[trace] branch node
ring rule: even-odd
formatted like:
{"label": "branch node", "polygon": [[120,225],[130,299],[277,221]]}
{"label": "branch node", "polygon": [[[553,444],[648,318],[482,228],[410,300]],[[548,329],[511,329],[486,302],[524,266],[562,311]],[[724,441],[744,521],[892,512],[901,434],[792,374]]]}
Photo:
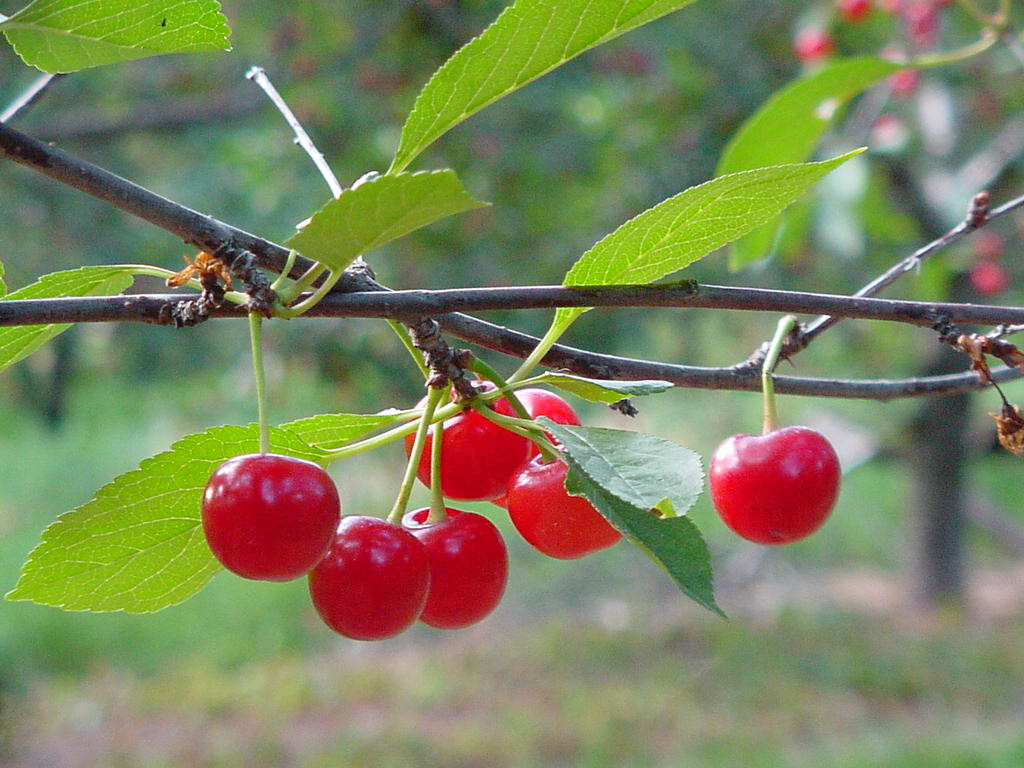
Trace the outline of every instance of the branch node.
{"label": "branch node", "polygon": [[965,227],[969,230],[974,230],[979,228],[985,224],[989,218],[990,208],[990,192],[983,190],[974,195],[969,204],[967,213],[964,223]]}

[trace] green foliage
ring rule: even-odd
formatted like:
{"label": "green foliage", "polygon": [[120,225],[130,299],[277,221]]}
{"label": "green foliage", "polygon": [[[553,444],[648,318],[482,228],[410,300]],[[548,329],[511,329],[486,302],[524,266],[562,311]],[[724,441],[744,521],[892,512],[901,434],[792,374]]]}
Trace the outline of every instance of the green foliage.
{"label": "green foliage", "polygon": [[[823,135],[844,103],[879,81],[905,67],[898,64],[873,57],[859,57],[830,63],[780,90],[750,117],[732,137],[722,155],[716,174],[723,175],[768,165],[803,162],[812,156]],[[765,256],[777,238],[781,223],[772,222],[762,226],[733,243],[730,255],[730,268],[737,270]]]}
{"label": "green foliage", "polygon": [[6,295],[7,291],[7,286],[3,279],[4,271],[4,266],[2,262],[0,262],[0,298]]}
{"label": "green foliage", "polygon": [[[120,293],[133,283],[133,268],[125,266],[94,266],[52,273],[39,278],[36,282],[5,296],[3,300],[14,300],[85,296],[102,296]],[[25,358],[56,336],[69,328],[71,324],[48,324],[49,325],[13,326],[0,328],[0,371]]]}
{"label": "green foliage", "polygon": [[51,73],[70,72],[96,66],[170,53],[229,50],[229,31],[217,0],[179,0],[171,6],[164,0],[36,0],[1,23],[0,29],[25,63]]}
{"label": "green foliage", "polygon": [[[565,488],[570,494],[585,496],[611,524],[645,552],[665,570],[682,591],[704,607],[723,615],[714,598],[709,550],[697,527],[682,514],[693,505],[703,488],[703,473],[699,456],[688,448],[652,435],[610,429],[564,426],[542,417],[537,421],[562,444],[569,467]],[[663,512],[667,517],[656,516],[652,510]]]}
{"label": "green foliage", "polygon": [[662,393],[675,386],[670,382],[659,380],[618,381],[614,380],[596,380],[558,372],[546,372],[539,377],[539,383],[549,384],[591,402],[615,403],[627,398]]}
{"label": "green foliage", "polygon": [[288,240],[287,244],[308,258],[319,261],[335,270],[342,270],[360,255],[447,216],[485,206],[467,193],[455,173],[450,170],[432,171],[378,176],[343,192],[320,209],[303,229]]}
{"label": "green foliage", "polygon": [[427,146],[450,129],[476,112],[590,49],[689,4],[695,0],[593,0],[584,4],[574,0],[518,0],[478,37],[462,48],[436,72],[420,93],[403,128],[400,144],[391,167],[391,172],[402,171]]}
{"label": "green foliage", "polygon": [[[258,427],[219,426],[181,439],[167,451],[142,461],[137,469],[120,476],[99,490],[92,501],[61,516],[43,532],[41,543],[30,554],[17,585],[5,596],[10,600],[27,600],[70,610],[151,612],[182,602],[200,590],[220,567],[207,547],[202,530],[200,512],[202,492],[214,468],[232,456],[259,451]],[[273,451],[315,461],[324,455],[288,431],[271,429],[271,444]]]}
{"label": "green foliage", "polygon": [[[564,285],[600,285],[649,283],[679,270],[776,216],[830,171],[861,151],[857,150],[824,162],[773,166],[722,176],[677,194],[625,223],[582,255],[565,276]],[[588,308],[559,308],[553,325],[565,327]]]}

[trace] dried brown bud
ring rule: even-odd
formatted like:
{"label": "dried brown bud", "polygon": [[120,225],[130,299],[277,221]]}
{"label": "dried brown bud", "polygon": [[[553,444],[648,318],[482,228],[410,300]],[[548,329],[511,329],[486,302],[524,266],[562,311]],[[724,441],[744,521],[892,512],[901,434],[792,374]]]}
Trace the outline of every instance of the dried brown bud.
{"label": "dried brown bud", "polygon": [[1020,456],[1024,455],[1024,416],[1017,405],[1004,404],[999,414],[992,413],[988,414],[995,420],[997,427],[997,436],[1000,443],[1005,449],[1014,454]]}

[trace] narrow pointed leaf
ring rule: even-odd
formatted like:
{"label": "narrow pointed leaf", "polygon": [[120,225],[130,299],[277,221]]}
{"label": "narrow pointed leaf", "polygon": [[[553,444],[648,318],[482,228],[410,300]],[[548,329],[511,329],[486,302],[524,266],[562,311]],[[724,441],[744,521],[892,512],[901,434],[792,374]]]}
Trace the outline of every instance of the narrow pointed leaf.
{"label": "narrow pointed leaf", "polygon": [[[99,490],[92,501],[61,516],[42,533],[42,541],[29,556],[16,587],[5,596],[10,600],[26,600],[70,610],[152,612],[184,601],[203,587],[220,567],[208,549],[202,529],[200,507],[203,490],[213,470],[229,457],[259,451],[258,427],[220,426],[181,439],[167,451],[142,461],[139,468],[117,478]],[[273,451],[315,461],[324,455],[286,430],[271,429],[271,443]]]}
{"label": "narrow pointed leaf", "polygon": [[353,188],[347,189],[320,209],[303,229],[288,240],[287,244],[308,258],[319,261],[335,270],[345,269],[357,256],[442,218],[487,205],[470,197],[453,170],[432,171],[379,176]]}
{"label": "narrow pointed leaf", "polygon": [[499,16],[491,26],[453,55],[430,79],[419,95],[403,128],[400,143],[390,172],[402,171],[427,146],[450,129],[483,108],[592,48],[689,4],[695,0],[518,0]]}
{"label": "narrow pointed leaf", "polygon": [[674,386],[671,382],[658,380],[621,381],[613,380],[595,380],[563,373],[547,372],[541,376],[542,382],[554,386],[591,402],[615,403],[627,398],[655,394],[666,391]]}
{"label": "narrow pointed leaf", "polygon": [[[635,217],[601,240],[581,257],[568,272],[563,282],[568,285],[646,284],[676,272],[775,217],[829,172],[861,151],[857,150],[823,162],[773,166],[722,176],[679,193]],[[589,308],[562,308],[556,311],[555,324],[565,325]]]}
{"label": "narrow pointed leaf", "polygon": [[[716,173],[720,175],[771,165],[803,162],[812,156],[839,109],[849,100],[905,66],[873,57],[859,57],[830,63],[814,73],[799,79],[780,90],[752,115],[734,135],[723,153]],[[781,222],[772,222],[757,229],[733,244],[730,255],[730,268],[737,270],[769,254],[776,239]]]}
{"label": "narrow pointed leaf", "polygon": [[2,262],[0,262],[0,299],[7,293],[7,288],[6,284],[3,279],[3,277],[5,270],[4,266]]}
{"label": "narrow pointed leaf", "polygon": [[336,448],[360,438],[378,429],[407,420],[412,416],[410,411],[391,410],[375,414],[322,414],[283,424],[281,428],[293,433],[310,445],[325,448]]}
{"label": "narrow pointed leaf", "polygon": [[[4,296],[2,300],[38,299],[77,296],[105,296],[120,293],[131,285],[133,268],[126,266],[91,266],[72,270],[53,273],[44,276],[34,283]],[[13,326],[0,328],[0,371],[19,361],[68,328],[70,324],[47,324],[49,325]]]}
{"label": "narrow pointed leaf", "polygon": [[217,0],[36,0],[0,24],[0,29],[22,59],[28,64],[50,73],[70,72],[96,66],[170,53],[228,50],[230,32]]}

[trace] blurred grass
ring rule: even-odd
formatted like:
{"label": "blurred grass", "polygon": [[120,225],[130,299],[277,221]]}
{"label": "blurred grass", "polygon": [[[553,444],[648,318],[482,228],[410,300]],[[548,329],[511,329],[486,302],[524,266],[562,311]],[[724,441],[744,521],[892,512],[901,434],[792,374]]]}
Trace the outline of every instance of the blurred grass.
{"label": "blurred grass", "polygon": [[[1024,646],[1019,642],[1024,616],[1005,610],[996,622],[954,612],[924,622],[905,612],[905,478],[898,463],[883,453],[849,472],[835,516],[818,536],[784,550],[764,550],[735,540],[703,500],[692,512],[714,553],[726,623],[687,603],[655,566],[625,544],[573,563],[540,558],[510,531],[506,518],[490,505],[477,505],[507,532],[513,567],[507,597],[493,616],[473,629],[451,634],[420,628],[382,644],[341,641],[322,628],[307,602],[304,582],[262,585],[223,574],[188,603],[148,616],[73,614],[24,603],[6,603],[0,629],[0,758],[20,766],[410,766],[808,766],[1019,766],[1024,760]],[[99,485],[188,432],[221,421],[247,422],[252,396],[229,370],[218,380],[186,386],[156,383],[131,394],[109,380],[85,376],[74,391],[67,420],[57,432],[42,428],[24,409],[3,406],[0,477],[0,584],[13,585],[21,561],[54,515],[86,500]],[[686,391],[644,402],[640,420],[625,424],[603,409],[587,410],[586,421],[653,430],[708,454],[721,433],[758,423],[756,396]],[[383,513],[400,475],[401,453],[397,447],[333,468],[348,511]],[[289,373],[288,387],[272,394],[277,421],[345,405],[315,378]],[[978,478],[995,498],[1012,467],[1003,455],[980,460]],[[823,406],[789,399],[783,404],[790,420],[815,420]],[[976,562],[1004,566],[983,536],[971,549]],[[858,406],[844,404],[837,415],[855,420]]]}

